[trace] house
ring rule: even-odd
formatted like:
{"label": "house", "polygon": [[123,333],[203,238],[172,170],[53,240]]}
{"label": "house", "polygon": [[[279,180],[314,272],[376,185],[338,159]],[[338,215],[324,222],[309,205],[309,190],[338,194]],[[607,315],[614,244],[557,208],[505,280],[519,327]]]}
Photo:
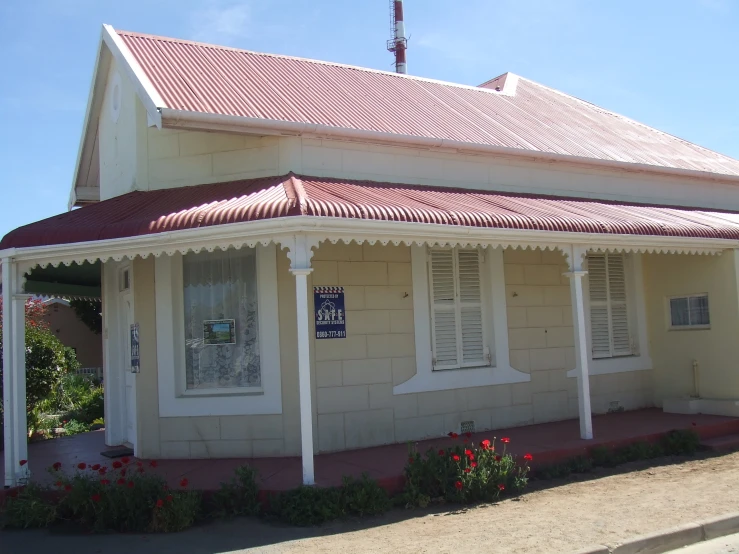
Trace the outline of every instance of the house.
{"label": "house", "polygon": [[101,267],[107,445],[130,444],[140,458],[302,456],[304,483],[313,483],[313,454],[423,439],[461,430],[486,430],[579,417],[582,439],[592,439],[591,414],[656,406],[673,411],[736,415],[739,396],[739,162],[508,72],[477,87],[324,62],[257,53],[117,30],[103,27],[70,200],[76,210],[14,230],[1,243],[5,333],[6,484],[16,483],[33,463],[18,467],[25,455],[23,298],[63,268],[71,287],[75,276]]}
{"label": "house", "polygon": [[68,300],[61,298],[48,298],[43,301],[45,308],[44,320],[53,334],[66,346],[74,350],[81,367],[80,373],[102,378],[103,359],[102,350],[102,337],[96,333],[81,320]]}

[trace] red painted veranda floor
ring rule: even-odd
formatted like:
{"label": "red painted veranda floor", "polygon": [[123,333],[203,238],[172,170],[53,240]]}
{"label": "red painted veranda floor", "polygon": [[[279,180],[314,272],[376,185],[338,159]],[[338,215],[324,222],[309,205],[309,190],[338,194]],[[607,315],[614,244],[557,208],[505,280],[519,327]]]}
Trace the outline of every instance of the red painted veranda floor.
{"label": "red painted veranda floor", "polygon": [[[705,439],[731,434],[739,433],[739,419],[720,416],[666,414],[657,408],[602,415],[593,417],[594,440],[586,441],[579,439],[579,421],[572,420],[519,427],[474,434],[471,440],[478,441],[488,438],[508,436],[511,440],[507,450],[517,455],[531,453],[534,457],[534,467],[568,459],[585,453],[586,449],[598,445],[618,446],[641,440],[649,440],[672,429],[694,429]],[[215,490],[221,482],[230,480],[235,468],[248,463],[259,471],[262,488],[268,490],[283,490],[299,486],[302,476],[301,458],[297,457],[282,458],[171,460],[158,460],[156,469],[146,469],[164,475],[171,486],[176,486],[184,476],[188,479],[190,487],[203,490]],[[365,472],[389,489],[396,489],[402,486],[402,471],[408,457],[408,445],[397,444],[336,453],[319,454],[315,458],[316,483],[321,486],[339,485],[343,475],[358,476]],[[104,432],[98,431],[80,435],[29,444],[29,463],[34,481],[49,482],[51,478],[46,469],[56,462],[61,462],[66,470],[73,471],[78,463],[111,465],[112,460],[101,455],[101,451],[110,449],[104,445]],[[416,447],[422,451],[447,445],[453,441],[449,437],[416,442]],[[0,475],[3,462],[0,458]]]}

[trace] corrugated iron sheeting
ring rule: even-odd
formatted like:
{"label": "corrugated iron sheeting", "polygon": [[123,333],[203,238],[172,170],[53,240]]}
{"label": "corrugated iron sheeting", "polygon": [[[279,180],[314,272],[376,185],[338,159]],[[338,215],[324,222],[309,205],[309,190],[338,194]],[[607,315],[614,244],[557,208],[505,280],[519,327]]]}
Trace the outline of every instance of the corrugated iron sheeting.
{"label": "corrugated iron sheeting", "polygon": [[739,161],[690,143],[520,77],[516,94],[510,97],[484,88],[472,88],[334,64],[245,51],[129,32],[118,32],[166,103],[171,109],[322,125],[520,149],[557,154],[733,175],[739,175]]}
{"label": "corrugated iron sheeting", "polygon": [[557,197],[507,194],[473,190],[426,187],[398,184],[296,176],[291,175],[127,194],[19,228],[6,235],[0,244],[0,248],[43,246],[138,236],[210,226],[302,215],[337,218],[405,222],[486,228],[605,234],[664,236],[739,240],[739,214]]}

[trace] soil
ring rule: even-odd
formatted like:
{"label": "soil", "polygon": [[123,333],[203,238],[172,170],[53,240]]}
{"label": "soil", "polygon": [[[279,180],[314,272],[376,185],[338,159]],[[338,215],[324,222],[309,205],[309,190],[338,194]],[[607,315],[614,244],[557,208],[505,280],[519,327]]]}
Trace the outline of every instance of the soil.
{"label": "soil", "polygon": [[597,544],[612,545],[629,538],[739,510],[739,498],[736,493],[739,482],[739,452],[727,455],[673,462],[654,467],[639,462],[622,466],[616,470],[596,472],[580,476],[580,481],[557,481],[532,483],[533,488],[548,486],[519,497],[494,504],[453,511],[431,511],[414,517],[406,512],[404,519],[393,521],[399,514],[392,514],[385,522],[377,520],[374,526],[356,530],[342,529],[342,524],[333,527],[328,535],[259,548],[254,552],[459,552],[470,551],[524,553],[571,552]]}
{"label": "soil", "polygon": [[381,517],[339,522],[316,528],[302,529],[251,519],[240,519],[200,526],[183,533],[168,535],[81,535],[60,530],[0,532],[0,552],[46,553],[52,546],[55,553],[157,554],[213,554],[217,552],[274,554],[279,553],[376,553],[494,552],[499,553],[569,553],[598,544],[613,545],[636,536],[739,511],[739,499],[736,493],[739,482],[739,452],[721,456],[705,455],[691,458],[631,463],[611,470],[599,470],[565,480],[532,482],[529,492],[518,498],[462,509],[438,506],[424,510],[395,510]]}

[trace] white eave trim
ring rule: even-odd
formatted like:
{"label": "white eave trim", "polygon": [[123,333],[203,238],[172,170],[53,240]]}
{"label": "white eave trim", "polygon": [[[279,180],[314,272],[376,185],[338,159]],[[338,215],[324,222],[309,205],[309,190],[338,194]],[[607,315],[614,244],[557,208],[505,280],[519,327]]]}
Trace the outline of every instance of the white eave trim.
{"label": "white eave trim", "polygon": [[452,150],[462,153],[483,154],[524,159],[529,161],[604,168],[621,172],[649,174],[739,184],[739,176],[726,175],[704,171],[690,170],[567,155],[471,143],[460,141],[329,126],[316,124],[187,111],[161,108],[161,123],[163,127],[185,129],[245,133],[263,135],[294,136],[303,136],[307,138],[322,138],[409,147]]}
{"label": "white eave trim", "polygon": [[739,241],[733,240],[599,234],[499,229],[415,223],[362,220],[308,216],[293,216],[267,220],[219,225],[126,238],[27,248],[12,248],[0,252],[0,258],[11,258],[28,270],[38,265],[42,266],[112,260],[117,261],[128,258],[170,255],[195,251],[248,247],[275,242],[286,247],[294,241],[296,233],[317,241],[394,244],[482,246],[524,248],[559,249],[567,253],[571,245],[593,250],[651,253],[700,254],[720,254],[723,250],[739,248]]}
{"label": "white eave trim", "polygon": [[136,89],[137,94],[144,105],[150,121],[160,129],[162,125],[160,110],[165,104],[163,100],[146,74],[131,52],[111,25],[103,24],[102,38],[115,59],[124,70]]}

